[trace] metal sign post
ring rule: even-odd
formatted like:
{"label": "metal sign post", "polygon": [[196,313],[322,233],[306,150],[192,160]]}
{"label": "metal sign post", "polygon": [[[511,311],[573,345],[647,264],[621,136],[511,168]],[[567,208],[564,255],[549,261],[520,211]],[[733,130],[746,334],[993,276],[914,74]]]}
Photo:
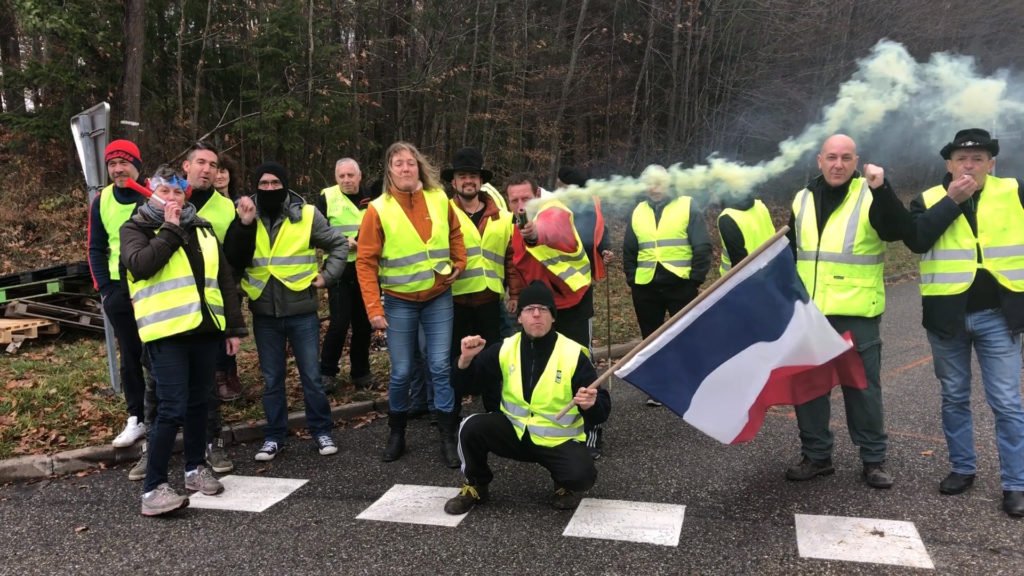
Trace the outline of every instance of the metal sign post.
{"label": "metal sign post", "polygon": [[[88,191],[88,200],[90,204],[107,183],[108,175],[103,157],[103,153],[109,141],[109,117],[110,107],[108,103],[103,102],[80,113],[71,119],[71,130],[82,167]],[[119,363],[113,330],[104,312],[103,317],[109,376],[112,388],[118,394],[122,393],[119,373]]]}

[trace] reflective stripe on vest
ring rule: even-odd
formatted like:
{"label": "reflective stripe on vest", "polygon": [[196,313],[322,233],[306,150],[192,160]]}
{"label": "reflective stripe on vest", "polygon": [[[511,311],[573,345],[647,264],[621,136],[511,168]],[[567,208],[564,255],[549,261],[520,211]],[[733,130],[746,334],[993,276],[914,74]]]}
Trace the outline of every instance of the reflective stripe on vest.
{"label": "reflective stripe on vest", "polygon": [[[349,239],[357,239],[359,230],[364,213],[341,191],[339,186],[335,185],[324,189],[320,192],[325,198],[325,203],[327,212],[326,216],[331,226],[339,229]],[[354,262],[356,258],[356,250],[350,250],[347,257],[347,262]],[[325,253],[324,257],[325,261],[327,257]]]}
{"label": "reflective stripe on vest", "polygon": [[99,212],[101,224],[106,232],[108,239],[108,267],[110,278],[115,281],[120,280],[119,260],[120,252],[120,227],[129,220],[138,204],[122,204],[116,198],[113,191],[114,185],[110,184],[102,190],[99,196]]}
{"label": "reflective stripe on vest", "polygon": [[236,210],[233,202],[229,199],[214,190],[211,197],[197,213],[198,216],[208,221],[212,226],[217,239],[223,244],[228,229],[236,214]]}
{"label": "reflective stripe on vest", "polygon": [[883,313],[885,306],[885,299],[883,275],[885,246],[870,223],[869,214],[872,197],[865,179],[855,177],[850,183],[843,201],[830,216],[819,239],[816,211],[813,194],[805,188],[796,195],[792,204],[795,225],[798,274],[818,308],[826,315],[843,315],[873,317]]}
{"label": "reflective stripe on vest", "polygon": [[272,247],[270,245],[269,234],[261,218],[257,217],[256,244],[251,264],[245,270],[241,284],[243,289],[251,300],[257,300],[272,276],[290,290],[298,292],[307,289],[318,275],[318,269],[315,249],[310,246],[312,228],[315,208],[310,205],[303,205],[301,219],[294,223],[285,215],[279,228]]}
{"label": "reflective stripe on vest", "polygon": [[[977,236],[962,213],[954,220],[927,253],[920,260],[920,291],[923,296],[936,296],[960,294],[967,291],[973,283],[978,268],[986,269],[1003,287],[1015,292],[1024,292],[1024,225],[1024,209],[1021,205],[1017,180],[1012,178],[999,178],[988,175],[982,193],[977,195],[976,214]],[[946,196],[946,190],[940,185],[925,191],[922,196],[925,207],[930,208]]]}
{"label": "reflective stripe on vest", "polygon": [[[732,218],[741,232],[744,242],[744,248],[748,255],[752,253],[775,234],[775,229],[770,213],[764,203],[756,198],[752,207],[746,210],[742,210],[731,208],[724,209],[719,217],[719,222],[724,215]],[[724,275],[731,269],[732,265],[728,252],[725,248],[723,237],[722,242],[723,246],[721,257],[720,274]]]}
{"label": "reflective stripe on vest", "polygon": [[426,203],[432,226],[429,240],[424,242],[400,204],[389,192],[371,202],[378,214],[384,234],[384,243],[378,265],[378,277],[382,288],[401,293],[408,293],[426,290],[435,285],[435,273],[446,274],[451,272],[449,248],[449,222],[448,218],[449,202],[442,190],[423,190],[422,195]]}
{"label": "reflective stripe on vest", "polygon": [[452,199],[452,207],[460,222],[467,253],[467,267],[453,284],[452,289],[453,296],[476,293],[489,290],[499,294],[504,294],[505,264],[505,256],[512,234],[512,214],[506,211],[499,211],[497,218],[487,220],[482,238],[477,227],[463,210]]}
{"label": "reflective stripe on vest", "polygon": [[558,200],[550,199],[544,201],[543,207],[537,213],[538,220],[541,212],[550,209],[560,209],[566,211],[569,215],[569,222],[577,248],[574,253],[567,253],[542,245],[531,246],[524,243],[526,251],[542,264],[549,273],[560,278],[569,288],[575,292],[591,284],[591,266],[582,242],[575,228],[574,217],[570,209]]}
{"label": "reflective stripe on vest", "polygon": [[181,246],[172,255],[169,261],[152,277],[142,280],[135,280],[129,272],[128,285],[140,338],[144,343],[187,332],[199,326],[202,321],[202,307],[204,300],[215,325],[222,331],[226,327],[223,300],[218,281],[219,263],[218,242],[214,234],[204,228],[196,228],[200,254],[203,259],[204,279],[203,297],[201,299],[188,257]]}
{"label": "reflective stripe on vest", "polygon": [[690,278],[692,251],[687,232],[691,201],[691,197],[681,196],[671,201],[664,206],[660,217],[656,224],[654,211],[649,202],[644,201],[637,205],[632,214],[631,225],[638,242],[637,266],[634,277],[635,284],[646,285],[652,281],[658,264],[680,278]]}
{"label": "reflective stripe on vest", "polygon": [[570,440],[585,441],[583,419],[577,407],[573,406],[562,419],[556,416],[563,408],[571,403],[574,396],[572,380],[580,353],[586,349],[562,334],[557,334],[553,351],[532,393],[529,404],[524,400],[520,352],[521,332],[504,340],[498,355],[503,378],[501,410],[513,425],[520,440],[525,430],[529,430],[533,444],[551,448]]}

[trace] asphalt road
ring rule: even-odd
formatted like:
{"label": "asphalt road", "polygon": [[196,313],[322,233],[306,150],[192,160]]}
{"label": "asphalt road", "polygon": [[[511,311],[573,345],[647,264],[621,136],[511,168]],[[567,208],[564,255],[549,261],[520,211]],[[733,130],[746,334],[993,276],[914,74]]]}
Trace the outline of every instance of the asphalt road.
{"label": "asphalt road", "polygon": [[[124,466],[90,475],[0,487],[0,573],[7,574],[439,574],[896,574],[933,571],[880,564],[822,560],[800,556],[795,535],[795,513],[912,521],[938,574],[1024,574],[1024,524],[1003,515],[991,416],[976,381],[975,406],[979,469],[975,487],[963,496],[939,496],[936,484],[947,472],[945,443],[941,435],[938,392],[920,319],[919,300],[914,281],[889,287],[889,305],[883,323],[883,384],[891,445],[888,464],[897,481],[891,490],[873,490],[861,482],[859,458],[846,433],[841,400],[833,400],[837,474],[803,483],[786,482],[782,471],[800,456],[795,422],[790,408],[773,409],[757,439],[743,446],[724,446],[696,431],[664,409],[645,407],[642,393],[619,381],[613,385],[613,409],[593,498],[678,504],[687,507],[677,547],[562,536],[574,513],[552,509],[545,503],[552,485],[540,467],[497,460],[489,504],[475,509],[455,528],[361,520],[355,517],[396,484],[458,486],[459,474],[439,464],[437,432],[421,419],[410,426],[408,454],[398,462],[384,464],[378,459],[387,433],[383,420],[357,430],[347,428],[336,431],[341,453],[328,459],[315,454],[308,440],[295,440],[270,466],[252,461],[257,445],[231,447],[238,474],[309,479],[307,484],[262,514],[188,509],[166,519],[146,519],[138,514],[141,485],[127,481]],[[176,456],[171,471],[182,470]]]}

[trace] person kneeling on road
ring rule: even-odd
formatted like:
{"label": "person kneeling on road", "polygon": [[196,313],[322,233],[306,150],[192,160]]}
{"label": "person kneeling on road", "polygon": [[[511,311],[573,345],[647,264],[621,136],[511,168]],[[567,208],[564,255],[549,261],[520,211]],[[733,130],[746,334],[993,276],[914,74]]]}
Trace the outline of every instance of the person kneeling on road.
{"label": "person kneeling on road", "polygon": [[[485,340],[474,335],[463,338],[455,378],[502,382],[500,412],[474,414],[463,420],[459,430],[459,449],[465,480],[459,495],[445,503],[445,513],[463,514],[486,500],[493,475],[487,463],[488,453],[520,461],[538,463],[550,472],[555,485],[552,505],[559,509],[574,509],[581,499],[581,493],[592,487],[596,480],[597,470],[585,444],[584,424],[595,425],[605,421],[612,407],[607,390],[586,388],[598,377],[585,348],[574,341],[552,330],[556,309],[551,291],[542,282],[534,282],[519,295],[519,320],[523,327],[521,332],[485,349]],[[556,415],[571,402],[574,406],[560,419]]]}

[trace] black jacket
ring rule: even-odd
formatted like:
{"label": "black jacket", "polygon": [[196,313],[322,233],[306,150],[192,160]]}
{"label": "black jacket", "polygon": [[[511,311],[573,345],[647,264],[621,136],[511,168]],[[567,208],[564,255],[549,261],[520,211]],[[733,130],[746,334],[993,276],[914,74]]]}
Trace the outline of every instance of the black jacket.
{"label": "black jacket", "polygon": [[[734,219],[728,215],[719,215],[718,225],[723,245],[723,253],[729,255],[729,260],[734,266],[748,256],[745,239],[742,231]],[[755,200],[754,196],[722,203],[723,210],[729,208],[744,211],[751,209]]]}
{"label": "black jacket", "polygon": [[[534,339],[523,333],[520,346],[520,357],[524,399],[529,402],[541,375],[547,365],[554,348],[557,333],[552,329],[547,335]],[[497,342],[489,345],[473,359],[472,363],[464,370],[457,367],[453,376],[460,385],[464,382],[504,382],[499,359],[502,342]],[[580,410],[587,427],[605,422],[611,410],[610,396],[605,388],[599,388],[596,402],[589,410]],[[581,350],[575,371],[571,382],[567,383],[573,391],[588,386],[597,379],[596,371],[588,356]]]}
{"label": "black jacket", "polygon": [[[712,257],[712,246],[703,214],[695,201],[691,201],[687,235],[692,251],[690,278],[683,279],[658,264],[651,284],[666,286],[671,285],[692,284],[696,287],[703,283],[710,268]],[[634,284],[639,249],[638,242],[632,223],[632,216],[630,215],[624,237],[622,252],[624,274],[627,283],[631,288]],[[659,203],[644,199],[654,210],[655,224],[659,222],[663,209],[672,200],[668,199]]]}
{"label": "black jacket", "polygon": [[[214,235],[212,226],[206,221],[197,217],[187,229],[170,223],[149,220],[143,213],[136,213],[121,229],[121,262],[135,279],[147,279],[154,275],[168,263],[171,257],[179,248],[183,248],[189,262],[201,299],[204,293],[205,281],[204,254],[200,251],[197,235],[197,228],[204,228],[210,235]],[[222,295],[226,326],[224,332],[226,336],[242,337],[248,335],[234,278],[222,250],[218,250],[214,257],[219,258],[218,281]],[[201,324],[186,334],[203,334],[221,332],[220,328],[215,324],[204,301]]]}
{"label": "black jacket", "polygon": [[[943,337],[950,337],[963,327],[965,313],[994,308],[1001,309],[1013,334],[1024,332],[1024,293],[1013,292],[998,284],[994,277],[986,271],[979,269],[973,283],[965,293],[947,296],[922,296],[923,319],[922,323],[925,328]],[[966,218],[973,232],[977,235],[977,203],[984,191],[975,192],[972,198],[958,205],[948,195],[930,208],[925,208],[922,193],[911,202],[910,211],[914,226],[903,241],[911,251],[921,254],[928,252],[955,220],[962,215]],[[1022,206],[1024,206],[1024,187],[1018,179],[1018,193]],[[951,175],[947,173],[941,185],[947,189],[951,181]],[[1019,222],[1016,226],[1024,226],[1024,222]]]}

